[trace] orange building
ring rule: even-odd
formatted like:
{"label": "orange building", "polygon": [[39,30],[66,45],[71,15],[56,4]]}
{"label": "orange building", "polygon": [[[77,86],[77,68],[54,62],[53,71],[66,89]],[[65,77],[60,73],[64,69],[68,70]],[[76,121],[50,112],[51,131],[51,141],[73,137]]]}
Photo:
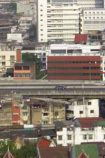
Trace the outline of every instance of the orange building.
{"label": "orange building", "polygon": [[35,64],[31,63],[15,63],[14,70],[14,79],[21,80],[29,80],[37,78],[36,77],[36,68]]}

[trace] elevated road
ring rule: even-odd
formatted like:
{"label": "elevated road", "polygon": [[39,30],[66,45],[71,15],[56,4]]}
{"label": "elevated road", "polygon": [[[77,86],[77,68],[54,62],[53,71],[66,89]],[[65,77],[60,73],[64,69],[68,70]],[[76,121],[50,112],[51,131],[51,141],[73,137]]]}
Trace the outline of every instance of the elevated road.
{"label": "elevated road", "polygon": [[0,83],[0,95],[6,94],[11,96],[15,94],[30,95],[40,96],[47,97],[45,96],[50,97],[48,96],[63,98],[76,96],[99,97],[97,98],[105,97],[105,84],[104,82],[92,81],[91,82],[87,81],[55,81],[39,80],[27,81],[23,81],[5,80],[1,80]]}

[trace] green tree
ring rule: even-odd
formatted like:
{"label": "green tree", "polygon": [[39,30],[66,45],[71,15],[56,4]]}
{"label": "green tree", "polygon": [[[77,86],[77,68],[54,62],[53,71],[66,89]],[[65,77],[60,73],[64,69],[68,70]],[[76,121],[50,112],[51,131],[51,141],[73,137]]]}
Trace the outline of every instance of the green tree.
{"label": "green tree", "polygon": [[35,158],[36,156],[36,148],[35,144],[28,144],[30,143],[26,144],[23,146],[21,147],[23,148],[17,149],[19,150],[15,151],[14,156],[15,154],[15,158]]}
{"label": "green tree", "polygon": [[25,62],[35,63],[36,67],[36,77],[37,79],[41,78],[39,77],[41,73],[40,71],[42,67],[42,63],[40,58],[37,58],[37,57],[35,54],[31,53],[26,52],[28,53],[23,53],[22,56],[22,61]]}
{"label": "green tree", "polygon": [[15,158],[35,158],[37,153],[36,150],[36,144],[35,143],[31,144],[33,143],[27,143],[19,149],[17,149],[14,142],[13,141],[9,141],[5,142],[6,141],[0,141],[0,158],[3,158],[4,155],[7,151],[9,146],[10,151],[13,155]]}

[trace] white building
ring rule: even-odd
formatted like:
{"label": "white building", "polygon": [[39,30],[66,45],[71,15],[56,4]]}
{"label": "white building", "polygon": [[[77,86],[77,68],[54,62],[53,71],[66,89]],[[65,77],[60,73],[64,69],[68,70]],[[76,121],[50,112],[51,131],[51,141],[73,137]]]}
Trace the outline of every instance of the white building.
{"label": "white building", "polygon": [[104,0],[77,0],[77,4],[80,5],[81,8],[103,8],[104,6]]}
{"label": "white building", "polygon": [[67,110],[66,108],[67,119],[73,118],[76,117],[76,118],[81,117],[79,118],[84,117],[99,117],[99,100],[97,99],[83,99],[85,98],[81,99],[83,100],[73,101],[70,106],[69,104]]}
{"label": "white building", "polygon": [[61,43],[59,42],[68,41],[66,42],[74,41],[74,35],[79,33],[79,21],[80,7],[77,5],[70,1],[63,1],[59,3],[56,2],[58,1],[51,0],[53,1],[41,0],[39,1],[38,2],[38,7],[37,5],[38,11],[38,42],[56,42],[54,41]]}
{"label": "white building", "polygon": [[[61,130],[57,131],[57,145],[68,146],[70,144],[74,145],[83,143],[92,142],[105,142],[105,119],[104,121],[100,121],[96,123],[94,123],[94,120],[92,125],[87,124],[87,122],[85,118],[84,119],[83,123],[84,122],[85,126],[84,127],[82,122],[82,125],[80,121],[78,125],[79,126],[72,126],[67,128],[67,127],[62,128]],[[87,120],[90,121],[92,123],[91,121],[93,118]],[[96,117],[95,119],[97,120]]]}
{"label": "white building", "polygon": [[0,50],[0,72],[2,72],[6,70],[8,68],[13,68],[14,67],[14,63],[21,59],[21,50]]}
{"label": "white building", "polygon": [[71,55],[73,55],[78,54],[76,55],[80,54],[78,55],[82,54],[80,55],[84,54],[83,55],[87,54],[85,55],[89,54],[87,55],[91,54],[95,54],[94,55],[100,52],[101,49],[101,45],[100,44],[96,45],[97,44],[93,45],[89,45],[77,44],[54,44],[50,45],[49,55],[54,55],[54,56],[58,55],[56,56],[61,55],[68,55],[66,56]]}
{"label": "white building", "polygon": [[82,33],[92,33],[97,31],[101,31],[105,29],[105,9],[101,8],[91,8],[89,9],[84,9],[82,13],[81,20],[82,28],[81,26]]}
{"label": "white building", "polygon": [[9,42],[16,41],[18,43],[23,43],[22,34],[20,33],[8,33],[7,36],[7,41]]}
{"label": "white building", "polygon": [[6,68],[13,67],[14,64],[16,60],[16,51],[0,51],[0,68],[1,70]]}

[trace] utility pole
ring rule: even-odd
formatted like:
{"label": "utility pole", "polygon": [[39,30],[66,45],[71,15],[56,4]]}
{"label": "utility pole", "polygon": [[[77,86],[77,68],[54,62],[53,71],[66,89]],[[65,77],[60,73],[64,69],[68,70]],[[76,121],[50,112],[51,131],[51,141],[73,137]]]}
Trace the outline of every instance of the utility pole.
{"label": "utility pole", "polygon": [[72,150],[71,155],[72,153],[71,158],[75,158],[76,157],[75,152],[75,125],[74,122],[72,126],[71,124],[71,126],[73,133],[73,137]]}

